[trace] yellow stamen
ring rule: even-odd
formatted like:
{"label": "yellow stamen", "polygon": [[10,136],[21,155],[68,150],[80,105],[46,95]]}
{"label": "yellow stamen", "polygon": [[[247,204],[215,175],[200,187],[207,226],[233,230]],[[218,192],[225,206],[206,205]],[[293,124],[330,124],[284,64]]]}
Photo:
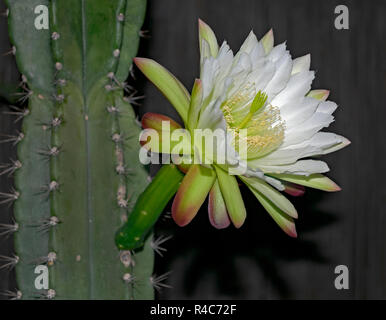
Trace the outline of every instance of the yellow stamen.
{"label": "yellow stamen", "polygon": [[[247,154],[242,156],[250,159],[261,157],[269,153],[278,148],[284,139],[285,124],[280,115],[280,110],[276,107],[269,104],[266,106],[267,98],[267,94],[260,91],[256,94],[254,84],[247,83],[237,91],[224,102],[221,108],[223,112],[227,125],[227,129],[232,132],[235,138],[234,143],[235,148],[239,151],[240,143],[247,143]],[[240,134],[241,129],[247,129],[247,136]]]}

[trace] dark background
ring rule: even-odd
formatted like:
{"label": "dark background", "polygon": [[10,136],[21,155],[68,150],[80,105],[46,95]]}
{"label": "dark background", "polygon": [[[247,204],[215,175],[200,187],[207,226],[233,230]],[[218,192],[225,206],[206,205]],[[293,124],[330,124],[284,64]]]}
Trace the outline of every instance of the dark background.
{"label": "dark background", "polygon": [[[213,28],[220,42],[225,38],[235,52],[252,28],[259,38],[272,26],[275,34],[275,44],[285,41],[294,58],[311,52],[311,68],[317,72],[313,87],[331,89],[330,99],[337,102],[339,107],[335,114],[336,121],[328,130],[348,137],[353,143],[346,149],[324,157],[331,169],[329,175],[343,188],[341,192],[329,194],[308,189],[304,197],[292,200],[299,211],[298,239],[291,239],[282,232],[248,191],[242,188],[248,211],[247,223],[240,229],[215,230],[208,222],[206,207],[200,211],[195,220],[186,228],[179,228],[169,219],[161,219],[157,227],[157,233],[175,235],[167,244],[168,250],[164,258],[156,258],[156,274],[172,270],[169,282],[174,288],[160,292],[160,299],[280,299],[386,299],[386,293],[386,227],[385,208],[386,192],[384,166],[385,149],[384,128],[386,117],[386,64],[384,56],[386,47],[386,1],[280,0],[261,1],[257,0],[150,0],[144,29],[149,31],[151,38],[142,40],[139,55],[155,59],[177,76],[189,90],[198,74],[199,57],[198,53],[197,18],[201,18]],[[176,118],[176,112],[160,93],[137,72],[135,86],[147,97],[137,110],[140,115],[148,111],[160,112]],[[334,8],[340,4],[348,5],[350,15],[350,30],[336,30],[334,26]],[[350,272],[350,290],[336,290],[334,286],[334,268],[342,264],[347,265]],[[12,57],[0,57],[0,80],[17,81],[18,75]],[[0,118],[0,133],[13,132],[17,127],[12,118],[2,114]],[[9,50],[5,18],[0,19],[0,52]],[[0,291],[14,287],[13,276],[0,271]],[[14,151],[9,145],[0,145],[0,164],[14,157]],[[0,242],[0,255],[10,254],[12,248],[12,240]],[[1,206],[0,223],[9,222],[11,210]],[[0,176],[0,191],[8,190],[12,180]],[[3,104],[0,110],[7,110]]]}

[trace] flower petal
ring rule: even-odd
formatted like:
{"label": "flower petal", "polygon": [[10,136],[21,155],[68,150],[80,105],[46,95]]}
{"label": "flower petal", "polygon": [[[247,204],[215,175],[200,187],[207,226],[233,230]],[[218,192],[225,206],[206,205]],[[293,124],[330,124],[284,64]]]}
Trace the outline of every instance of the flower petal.
{"label": "flower petal", "polygon": [[267,56],[268,60],[275,62],[279,61],[288,51],[286,49],[286,43],[284,42],[282,43],[277,45],[273,47],[269,54]]}
{"label": "flower petal", "polygon": [[[339,150],[351,144],[351,141],[346,138],[342,136],[338,136],[341,138],[341,141],[337,144],[333,146],[327,147],[329,148],[324,148],[321,154],[323,155],[331,153]],[[322,133],[326,133],[324,132],[319,132],[319,134]]]}
{"label": "flower petal", "polygon": [[161,91],[174,107],[177,111],[181,117],[185,124],[186,123],[190,101],[190,96],[188,92],[181,82],[165,68],[153,60],[144,58],[138,58],[138,57],[133,59],[137,66],[152,83]]}
{"label": "flower petal", "polygon": [[282,183],[283,183],[285,187],[284,192],[292,196],[302,196],[305,192],[305,188],[304,186],[288,182],[283,181]]}
{"label": "flower petal", "polygon": [[161,114],[148,112],[143,115],[141,122],[142,126],[145,130],[149,128],[154,129],[160,132],[162,131],[162,121],[170,122],[169,123],[171,131],[182,127],[179,124],[169,117]]}
{"label": "flower petal", "polygon": [[308,160],[300,160],[292,164],[272,166],[268,165],[259,166],[265,173],[281,173],[290,174],[303,175],[307,176],[311,174],[318,173],[324,173],[329,171],[329,168],[325,162],[318,160],[306,159]]}
{"label": "flower petal", "polygon": [[298,216],[296,209],[290,201],[278,191],[271,187],[265,182],[258,178],[247,178],[240,175],[240,179],[250,187],[254,189],[262,194],[269,200],[273,203],[281,210],[293,218],[297,218]]}
{"label": "flower petal", "polygon": [[215,167],[216,172],[222,194],[227,207],[228,213],[232,222],[236,228],[240,228],[243,224],[245,220],[246,216],[246,210],[236,178],[232,175],[230,175],[225,171],[217,167]]}
{"label": "flower petal", "polygon": [[290,236],[296,238],[297,236],[295,224],[293,219],[281,210],[262,194],[247,184],[249,188],[259,201],[266,210],[283,231],[287,233]]}
{"label": "flower petal", "polygon": [[188,117],[188,126],[191,131],[195,128],[196,128],[200,111],[202,99],[203,97],[203,91],[202,82],[200,79],[196,79],[193,87],[192,92],[189,110]]}
{"label": "flower petal", "polygon": [[219,186],[218,180],[216,180],[209,194],[208,209],[209,220],[214,227],[218,229],[222,229],[227,227],[230,225],[230,221],[227,210],[226,205]]}
{"label": "flower petal", "polygon": [[286,52],[276,63],[276,70],[275,74],[265,88],[264,91],[268,96],[270,100],[280,92],[286,86],[291,75],[292,65],[292,61],[291,56]]}
{"label": "flower petal", "polygon": [[269,174],[279,179],[283,180],[308,187],[325,191],[332,192],[340,191],[341,189],[336,183],[327,177],[321,174],[315,174],[308,176],[303,176],[287,174]]}
{"label": "flower petal", "polygon": [[258,168],[264,165],[265,166],[291,164],[302,158],[326,154],[337,151],[350,144],[350,141],[344,137],[330,132],[317,132],[311,139],[302,142],[296,145],[291,145],[284,148],[280,148],[263,158],[259,159],[253,159],[247,163],[253,168]]}
{"label": "flower petal", "polygon": [[328,126],[334,121],[334,117],[331,114],[323,112],[319,112],[317,111],[308,119],[301,124],[295,127],[291,128],[285,132],[285,138],[281,146],[283,148],[299,144],[310,139],[318,132],[323,128]]}
{"label": "flower petal", "polygon": [[280,107],[289,101],[304,96],[310,90],[312,82],[314,78],[314,71],[303,71],[291,76],[286,87],[271,101],[271,104],[275,106]]}
{"label": "flower petal", "polygon": [[[324,127],[328,127],[334,120],[332,113],[336,110],[337,106],[335,102],[329,101],[323,101],[319,103],[319,104],[315,112],[309,118],[295,126],[296,120],[292,120],[288,121],[289,127],[286,128],[285,139],[280,148],[284,148],[289,146],[298,144],[311,138],[320,130]],[[310,99],[317,102],[318,100],[306,97],[306,99]]]}
{"label": "flower petal", "polygon": [[219,48],[217,40],[215,34],[211,28],[204,22],[200,19],[199,20],[199,39],[200,51],[202,54],[202,40],[204,40],[208,43],[210,51],[210,54],[214,57],[216,57],[218,53]]}
{"label": "flower petal", "polygon": [[196,164],[191,166],[183,180],[179,189],[174,199],[172,206],[172,216],[175,222],[181,227],[187,225],[194,218],[207,196],[215,181],[215,172],[211,169],[206,168]]}
{"label": "flower petal", "polygon": [[256,36],[253,31],[250,31],[249,35],[247,37],[244,41],[239,50],[237,54],[237,58],[238,57],[243,53],[247,53],[250,54],[258,43]]}
{"label": "flower petal", "polygon": [[262,43],[265,51],[267,55],[272,49],[274,44],[274,36],[273,31],[271,28],[263,37],[261,40]]}
{"label": "flower petal", "polygon": [[223,97],[221,97],[216,100],[211,102],[205,109],[201,109],[198,122],[196,127],[202,129],[209,129],[213,130],[220,129],[226,130],[226,123],[223,112],[220,107],[223,102]]}
{"label": "flower petal", "polygon": [[145,130],[142,131],[140,137],[140,142],[146,149],[156,153],[164,153],[183,154],[187,155],[191,154],[191,140],[189,132],[185,129],[181,128],[179,124],[167,116],[155,113],[146,113],[142,119],[142,125]]}
{"label": "flower petal", "polygon": [[321,89],[315,89],[317,90],[312,90],[306,95],[309,97],[311,97],[318,100],[325,101],[326,101],[330,93],[330,91],[329,90]]}
{"label": "flower petal", "polygon": [[264,175],[264,181],[266,182],[273,187],[279,191],[284,191],[285,189],[285,187],[282,181],[266,175]]}
{"label": "flower petal", "polygon": [[310,53],[306,55],[301,57],[299,57],[293,60],[293,65],[291,74],[293,75],[294,74],[305,71],[309,71],[310,67],[311,59]]}
{"label": "flower petal", "polygon": [[285,104],[280,108],[280,115],[285,122],[286,126],[286,130],[289,130],[295,127],[295,128],[308,119],[311,118],[317,109],[320,101],[310,97],[302,97],[299,99],[292,100]]}

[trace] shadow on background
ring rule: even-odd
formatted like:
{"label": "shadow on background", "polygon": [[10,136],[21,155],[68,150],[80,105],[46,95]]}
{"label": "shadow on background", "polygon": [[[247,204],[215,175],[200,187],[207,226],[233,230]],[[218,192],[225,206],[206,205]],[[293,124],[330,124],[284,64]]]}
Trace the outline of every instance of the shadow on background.
{"label": "shadow on background", "polygon": [[[172,234],[173,238],[166,246],[168,250],[165,258],[157,258],[156,272],[166,272],[175,265],[175,260],[181,257],[190,256],[185,263],[184,270],[172,270],[171,280],[173,297],[196,298],[195,293],[201,288],[197,288],[201,278],[214,277],[217,291],[222,295],[236,299],[245,297],[246,290],[242,285],[251,281],[251,275],[245,267],[241,268],[237,261],[241,258],[246,259],[259,269],[266,280],[271,283],[279,298],[290,298],[292,293],[291,288],[283,272],[281,265],[283,261],[288,262],[303,260],[310,262],[322,264],[329,262],[329,260],[314,241],[303,239],[310,232],[326,227],[336,221],[333,213],[328,213],[318,210],[318,204],[323,195],[316,191],[308,191],[306,198],[294,201],[301,218],[297,224],[297,228],[300,234],[299,239],[292,239],[283,233],[244,185],[241,189],[248,213],[244,226],[238,230],[231,226],[224,230],[217,230],[210,225],[207,215],[207,201],[191,224],[184,228],[177,227],[171,218],[165,218],[160,220],[157,226],[157,233],[167,235]],[[173,281],[173,273],[184,273],[183,282]],[[158,296],[162,299],[169,298],[168,291],[164,291]]]}

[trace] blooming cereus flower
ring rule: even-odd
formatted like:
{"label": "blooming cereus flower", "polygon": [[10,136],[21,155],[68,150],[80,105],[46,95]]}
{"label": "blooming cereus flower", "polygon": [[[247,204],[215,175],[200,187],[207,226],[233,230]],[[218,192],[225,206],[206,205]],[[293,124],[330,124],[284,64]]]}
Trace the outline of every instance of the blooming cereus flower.
{"label": "blooming cereus flower", "polygon": [[[191,154],[201,162],[182,166],[186,173],[174,199],[172,207],[172,216],[178,225],[183,226],[191,222],[209,194],[208,210],[210,223],[217,228],[224,228],[232,224],[239,229],[246,219],[246,212],[238,182],[244,183],[280,227],[290,236],[297,237],[294,221],[298,216],[295,208],[282,192],[292,196],[303,195],[305,186],[326,191],[339,191],[338,185],[324,175],[329,169],[325,162],[310,158],[339,150],[350,143],[347,139],[337,134],[320,131],[334,121],[332,114],[337,107],[336,103],[327,100],[329,90],[310,90],[315,74],[310,70],[310,54],[293,60],[284,43],[275,46],[272,29],[259,41],[252,31],[235,55],[225,41],[219,46],[214,33],[209,26],[199,20],[200,60],[200,78],[196,80],[190,95],[179,81],[164,68],[152,60],[136,57],[135,63],[169,100],[179,113],[190,136],[186,153]],[[194,138],[194,130],[219,130],[224,132],[223,139],[216,148],[228,149],[224,157],[210,156]],[[178,123],[163,115],[148,113],[142,119],[143,128],[154,128],[162,137],[158,142],[165,143],[165,137],[180,127]],[[162,126],[165,121],[170,125],[166,131]]]}

